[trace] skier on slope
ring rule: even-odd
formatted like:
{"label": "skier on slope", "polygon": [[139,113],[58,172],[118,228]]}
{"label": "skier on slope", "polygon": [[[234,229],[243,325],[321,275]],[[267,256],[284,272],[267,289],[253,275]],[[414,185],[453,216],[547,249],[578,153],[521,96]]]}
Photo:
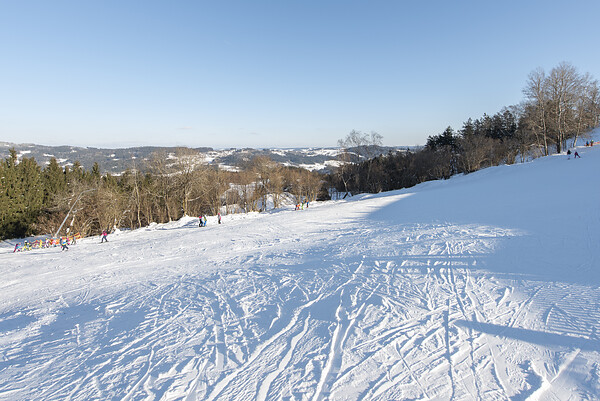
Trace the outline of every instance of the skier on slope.
{"label": "skier on slope", "polygon": [[108,242],[107,235],[108,235],[107,230],[103,230],[102,235],[101,243],[106,242],[104,241]]}
{"label": "skier on slope", "polygon": [[68,250],[67,241],[68,240],[64,237],[61,237],[60,242],[61,247],[61,252],[67,250]]}

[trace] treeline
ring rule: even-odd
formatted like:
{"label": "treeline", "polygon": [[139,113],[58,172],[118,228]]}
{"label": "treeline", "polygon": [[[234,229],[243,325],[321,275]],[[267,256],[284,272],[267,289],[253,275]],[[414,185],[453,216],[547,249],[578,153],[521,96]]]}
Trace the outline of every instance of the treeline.
{"label": "treeline", "polygon": [[225,171],[205,164],[196,151],[181,147],[174,156],[156,152],[151,158],[117,176],[101,173],[97,163],[88,171],[78,163],[62,168],[54,158],[42,169],[33,158],[19,158],[13,148],[8,157],[0,163],[0,239],[17,238],[33,235],[54,234],[63,225],[61,234],[78,232],[84,236],[99,234],[103,229],[144,227],[153,222],[160,223],[178,219],[185,215],[196,216],[200,214],[216,215],[220,211],[224,213],[240,213],[280,207],[284,196],[293,197],[297,203],[304,200],[315,201],[318,196],[327,197],[323,175],[302,169],[281,166],[264,157],[255,157],[240,171]]}
{"label": "treeline", "polygon": [[0,165],[0,239],[13,238],[31,235],[56,233],[64,223],[63,231],[78,232],[85,236],[99,233],[106,228],[139,228],[154,222],[160,223],[178,219],[184,215],[248,212],[280,207],[284,196],[294,197],[296,202],[327,198],[333,188],[341,195],[364,192],[379,192],[409,187],[425,181],[448,178],[458,173],[469,173],[491,166],[511,163],[563,151],[600,123],[600,92],[598,82],[588,74],[581,74],[570,64],[562,63],[547,73],[539,68],[530,74],[523,90],[525,98],[519,105],[507,107],[493,115],[467,120],[457,132],[450,127],[440,134],[430,136],[424,148],[380,154],[382,137],[378,133],[363,134],[354,130],[338,144],[342,148],[339,167],[327,177],[303,169],[284,167],[265,157],[254,157],[239,171],[225,171],[205,165],[195,150],[180,148],[175,156],[156,152],[150,159],[118,176],[102,175],[97,164],[88,172],[78,163],[62,169],[54,158],[42,169],[33,158],[18,159],[14,149]]}
{"label": "treeline", "polygon": [[353,144],[345,147],[345,160],[360,160],[359,162],[342,164],[331,178],[331,185],[342,193],[379,192],[409,187],[425,181],[449,178],[458,173],[469,173],[488,167],[503,164],[509,164],[561,151],[575,144],[580,137],[600,124],[600,92],[598,82],[588,74],[581,74],[570,64],[562,63],[546,74],[541,68],[531,73],[523,90],[525,98],[519,105],[507,107],[492,116],[485,115],[474,120],[469,118],[457,132],[449,126],[442,134],[430,136],[424,149],[418,151],[394,152],[371,158],[361,156],[361,149],[377,149],[378,141],[360,133],[352,132],[340,145]]}

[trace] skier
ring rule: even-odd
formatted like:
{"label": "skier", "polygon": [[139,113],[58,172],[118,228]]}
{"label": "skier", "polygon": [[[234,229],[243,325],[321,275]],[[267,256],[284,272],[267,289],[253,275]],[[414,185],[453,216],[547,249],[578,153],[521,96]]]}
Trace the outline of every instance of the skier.
{"label": "skier", "polygon": [[567,151],[568,161],[570,158],[571,153],[570,149]]}
{"label": "skier", "polygon": [[579,158],[581,158],[577,151],[575,151],[574,155],[574,159]]}
{"label": "skier", "polygon": [[218,224],[221,224],[221,214],[219,211],[217,216],[218,218]]}
{"label": "skier", "polygon": [[108,242],[107,238],[108,232],[107,234],[107,230],[103,230],[102,235],[101,243],[106,242],[104,241]]}
{"label": "skier", "polygon": [[61,248],[61,252],[67,250],[68,250],[67,241],[65,237],[61,237],[60,242]]}
{"label": "skier", "polygon": [[202,218],[202,227],[206,227],[207,221],[207,219],[205,215],[203,215]]}
{"label": "skier", "polygon": [[199,227],[203,227],[203,215],[199,215]]}

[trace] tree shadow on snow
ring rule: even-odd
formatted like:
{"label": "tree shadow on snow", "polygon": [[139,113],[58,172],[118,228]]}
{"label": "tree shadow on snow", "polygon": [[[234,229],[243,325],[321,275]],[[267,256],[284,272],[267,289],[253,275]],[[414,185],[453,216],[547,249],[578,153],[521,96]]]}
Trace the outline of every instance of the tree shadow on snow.
{"label": "tree shadow on snow", "polygon": [[505,326],[494,324],[458,319],[453,322],[455,325],[483,333],[543,346],[549,348],[553,348],[580,349],[586,351],[600,351],[600,341],[595,339],[590,339],[579,337],[520,328]]}
{"label": "tree shadow on snow", "polygon": [[[546,216],[535,215],[528,217],[522,217],[533,211],[529,210],[514,212],[515,205],[507,205],[501,210],[493,210],[497,202],[490,203],[494,193],[484,196],[467,192],[453,191],[448,195],[434,191],[423,191],[412,193],[398,193],[392,201],[362,216],[360,225],[377,230],[384,229],[398,233],[398,238],[405,236],[411,245],[410,254],[406,253],[407,258],[419,258],[451,266],[460,257],[477,259],[471,268],[504,274],[516,279],[550,282],[574,283],[592,287],[600,286],[600,269],[596,268],[597,252],[573,221],[574,227],[557,227],[557,222]],[[460,245],[460,247],[471,246],[462,253],[431,254],[431,245],[436,241],[442,246]],[[414,249],[421,249],[422,253],[415,253]]]}

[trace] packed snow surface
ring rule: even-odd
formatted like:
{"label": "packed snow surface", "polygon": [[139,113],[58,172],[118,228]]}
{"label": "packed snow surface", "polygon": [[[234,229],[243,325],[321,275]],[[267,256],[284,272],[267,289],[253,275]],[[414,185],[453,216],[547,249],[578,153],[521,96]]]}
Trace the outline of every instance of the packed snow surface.
{"label": "packed snow surface", "polygon": [[13,254],[6,243],[0,256],[0,399],[9,400],[553,400],[600,399],[600,188],[597,175],[600,165],[600,148],[582,148],[576,161],[561,154],[513,166],[503,166],[395,192],[314,204],[301,211],[283,210],[272,213],[224,216],[222,226],[211,217],[206,228],[198,228],[196,218],[109,235],[109,242],[100,244],[100,237],[84,239],[64,253],[56,248]]}

